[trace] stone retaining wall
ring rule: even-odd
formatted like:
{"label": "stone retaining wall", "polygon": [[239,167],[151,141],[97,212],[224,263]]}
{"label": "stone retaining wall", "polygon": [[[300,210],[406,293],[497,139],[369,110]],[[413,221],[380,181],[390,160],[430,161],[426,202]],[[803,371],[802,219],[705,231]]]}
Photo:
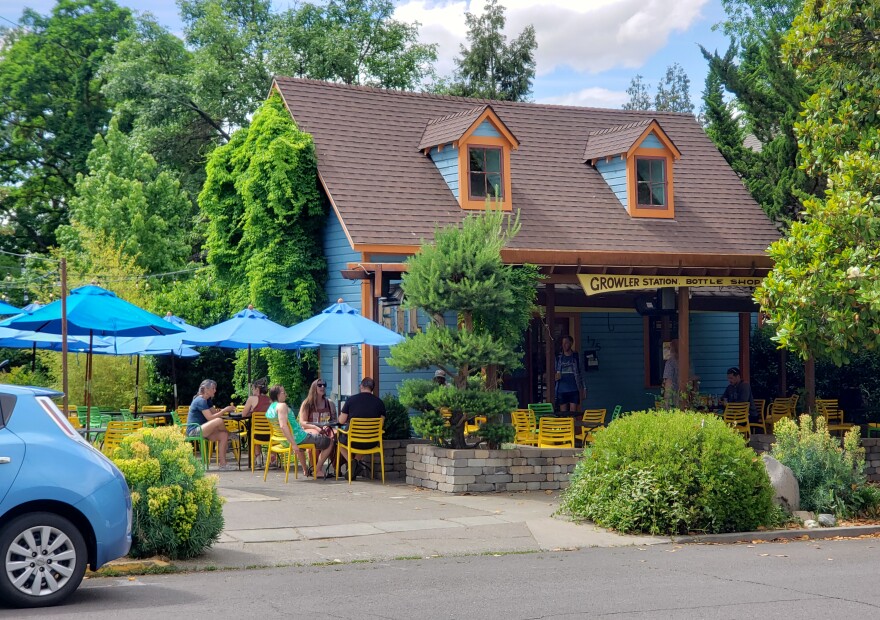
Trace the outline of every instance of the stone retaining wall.
{"label": "stone retaining wall", "polygon": [[[407,463],[407,446],[412,445],[425,445],[429,443],[428,440],[420,439],[410,439],[408,440],[385,440],[383,443],[384,453],[385,475],[386,480],[400,480],[406,477]],[[376,478],[379,478],[379,462],[378,455],[374,455],[374,460],[376,468]],[[369,461],[370,456],[368,454],[365,458]]]}
{"label": "stone retaining wall", "polygon": [[[865,449],[866,455],[866,468],[865,470],[868,480],[874,482],[880,482],[880,439],[876,438],[866,438],[863,436],[861,440],[862,445]],[[750,437],[749,445],[759,454],[770,451],[771,446],[775,439],[775,435],[759,435],[755,434]]]}
{"label": "stone retaining wall", "polygon": [[570,475],[579,459],[582,449],[544,449],[522,446],[508,450],[484,450],[476,449],[456,450],[427,445],[411,445],[406,448],[406,483],[412,485],[447,492],[491,492],[554,489],[568,488]]}

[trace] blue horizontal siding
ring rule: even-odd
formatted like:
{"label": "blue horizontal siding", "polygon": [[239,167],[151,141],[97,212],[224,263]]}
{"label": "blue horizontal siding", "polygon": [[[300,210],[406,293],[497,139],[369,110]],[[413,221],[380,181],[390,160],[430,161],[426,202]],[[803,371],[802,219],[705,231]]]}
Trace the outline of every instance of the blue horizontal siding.
{"label": "blue horizontal siding", "polygon": [[623,206],[627,208],[626,171],[626,162],[619,157],[614,157],[609,163],[603,159],[599,160],[596,165],[597,169]]}
{"label": "blue horizontal siding", "polygon": [[446,145],[441,151],[437,147],[431,148],[430,155],[432,160],[441,174],[445,182],[456,198],[459,198],[459,182],[458,149],[454,148],[450,145]]}
{"label": "blue horizontal siding", "polygon": [[728,384],[726,370],[731,367],[739,365],[739,321],[737,313],[692,313],[691,318],[691,353],[694,370],[700,378],[700,391],[704,393],[721,395]]}
{"label": "blue horizontal siding", "polygon": [[609,416],[616,405],[621,405],[624,411],[641,410],[653,405],[653,398],[644,387],[643,318],[635,312],[613,312],[607,313],[590,312],[581,314],[581,343],[576,347],[583,363],[584,343],[591,339],[601,345],[598,353],[599,365],[598,370],[584,372],[587,389],[586,408],[605,408]]}

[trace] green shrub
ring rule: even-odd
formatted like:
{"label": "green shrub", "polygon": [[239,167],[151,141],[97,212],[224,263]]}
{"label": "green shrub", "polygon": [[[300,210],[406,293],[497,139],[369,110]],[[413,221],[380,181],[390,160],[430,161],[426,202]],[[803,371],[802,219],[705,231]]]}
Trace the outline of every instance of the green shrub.
{"label": "green shrub", "polygon": [[570,487],[565,491],[560,511],[625,533],[682,534],[691,531],[719,532],[746,531],[773,524],[777,517],[772,500],[773,492],[763,464],[753,451],[744,444],[742,437],[729,428],[717,416],[670,410],[637,412],[617,420],[606,429],[596,433],[593,446],[585,451],[573,474]]}
{"label": "green shrub", "polygon": [[412,418],[412,425],[418,436],[429,440],[435,445],[439,447],[444,447],[451,438],[452,434],[452,430],[445,418],[435,411],[428,411]]}
{"label": "green shrub", "polygon": [[842,446],[836,438],[830,436],[825,419],[820,416],[814,420],[808,415],[801,415],[798,426],[793,420],[783,419],[774,426],[776,441],[772,448],[771,455],[792,470],[800,486],[800,505],[803,510],[847,516],[871,509],[872,491],[858,491],[866,486],[865,465],[865,452],[860,443],[860,428],[855,426],[846,434]]}
{"label": "green shrub", "polygon": [[120,447],[114,451],[113,460],[125,476],[132,493],[133,513],[133,539],[130,553],[131,557],[167,556],[172,559],[185,559],[197,556],[217,541],[223,528],[222,501],[218,494],[215,477],[206,477],[202,463],[194,457],[191,447],[177,427],[146,428],[124,438]]}
{"label": "green shrub", "polygon": [[407,409],[393,394],[387,394],[383,398],[386,410],[386,414],[384,426],[385,433],[383,439],[390,440],[410,439],[411,435],[411,426],[410,417]]}
{"label": "green shrub", "polygon": [[483,440],[487,442],[489,449],[499,449],[503,444],[512,442],[515,438],[516,432],[515,428],[510,424],[496,423],[486,423],[480,425],[478,434]]}
{"label": "green shrub", "polygon": [[425,412],[433,409],[427,399],[427,395],[439,387],[439,385],[430,380],[418,379],[407,379],[402,382],[398,389],[398,397],[400,401],[405,407],[413,409],[419,412]]}

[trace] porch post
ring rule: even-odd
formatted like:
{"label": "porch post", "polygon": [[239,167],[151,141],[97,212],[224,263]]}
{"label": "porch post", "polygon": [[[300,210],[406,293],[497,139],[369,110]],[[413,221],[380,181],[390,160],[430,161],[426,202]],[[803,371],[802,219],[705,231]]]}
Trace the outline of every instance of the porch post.
{"label": "porch post", "polygon": [[[363,345],[363,360],[362,364],[363,372],[362,376],[374,378],[375,385],[375,393],[380,394],[379,388],[380,384],[379,369],[378,348],[370,345]],[[378,312],[376,293],[376,288],[372,279],[365,279],[361,281],[362,285],[361,297],[362,307],[362,315],[371,320],[376,320]]]}
{"label": "porch post", "polygon": [[815,357],[811,352],[805,362],[805,384],[807,401],[805,411],[810,412],[815,412],[815,407],[816,392],[815,387]]}
{"label": "porch post", "polygon": [[783,349],[780,349],[779,354],[779,361],[780,365],[778,389],[778,396],[783,397],[787,396],[787,351]]}
{"label": "porch post", "polygon": [[751,314],[746,312],[741,312],[739,315],[739,366],[741,373],[742,381],[750,382],[750,338]]}
{"label": "porch post", "polygon": [[678,287],[678,298],[677,302],[678,314],[678,334],[679,382],[678,389],[680,393],[686,394],[691,379],[690,374],[689,341],[689,287]]}
{"label": "porch post", "polygon": [[545,312],[546,330],[547,330],[545,342],[545,400],[550,403],[555,403],[555,343],[553,339],[553,327],[555,323],[555,285],[552,283],[546,283],[545,288],[546,305]]}

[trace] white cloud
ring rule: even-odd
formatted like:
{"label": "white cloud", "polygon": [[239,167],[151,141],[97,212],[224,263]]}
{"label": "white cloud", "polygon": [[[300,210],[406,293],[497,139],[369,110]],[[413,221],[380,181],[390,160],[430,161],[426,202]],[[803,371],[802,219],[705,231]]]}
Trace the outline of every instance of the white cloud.
{"label": "white cloud", "polygon": [[548,97],[538,100],[537,103],[572,106],[610,108],[619,108],[630,99],[625,91],[616,91],[598,87],[592,87],[558,96]]}
{"label": "white cloud", "polygon": [[[686,31],[700,16],[700,12],[709,0],[501,0],[507,10],[507,36],[514,36],[529,24],[534,24],[538,41],[537,62],[538,75],[547,74],[566,66],[578,71],[596,73],[617,67],[638,68],[653,54],[663,48],[673,33]],[[440,75],[449,74],[454,66],[453,60],[466,37],[465,14],[467,10],[477,13],[482,12],[483,0],[405,0],[395,10],[395,18],[406,22],[417,21],[422,24],[420,35],[423,42],[439,43],[437,70]]]}

